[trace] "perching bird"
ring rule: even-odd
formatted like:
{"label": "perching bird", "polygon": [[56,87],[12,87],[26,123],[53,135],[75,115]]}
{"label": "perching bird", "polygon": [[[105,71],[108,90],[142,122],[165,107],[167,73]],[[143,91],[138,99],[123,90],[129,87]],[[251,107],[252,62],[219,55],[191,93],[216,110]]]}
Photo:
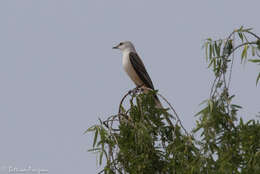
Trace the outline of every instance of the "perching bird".
{"label": "perching bird", "polygon": [[[142,87],[140,88],[144,89],[145,94],[148,90],[144,88],[149,88],[153,90],[154,90],[154,87],[150,77],[147,72],[145,67],[142,61],[138,55],[133,44],[129,41],[124,41],[126,42],[121,42],[116,46],[112,48],[115,49],[119,49],[122,51],[123,57],[123,65],[124,69],[128,75],[135,84],[138,87]],[[158,108],[162,108],[162,106],[157,96],[155,94],[155,99],[156,105]]]}

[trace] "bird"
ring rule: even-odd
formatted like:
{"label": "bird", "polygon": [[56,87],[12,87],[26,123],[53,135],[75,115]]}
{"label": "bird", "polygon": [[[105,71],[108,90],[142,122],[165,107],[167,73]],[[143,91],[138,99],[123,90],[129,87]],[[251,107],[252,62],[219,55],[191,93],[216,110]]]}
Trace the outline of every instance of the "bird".
{"label": "bird", "polygon": [[[125,71],[132,81],[133,81],[137,88],[139,88],[143,89],[144,93],[148,93],[149,89],[154,90],[154,86],[152,81],[145,67],[143,62],[137,52],[133,44],[129,41],[124,41],[113,47],[113,49],[119,49],[122,53],[123,57],[122,58],[123,67]],[[159,108],[163,108],[161,103],[157,95],[154,95],[156,107]]]}

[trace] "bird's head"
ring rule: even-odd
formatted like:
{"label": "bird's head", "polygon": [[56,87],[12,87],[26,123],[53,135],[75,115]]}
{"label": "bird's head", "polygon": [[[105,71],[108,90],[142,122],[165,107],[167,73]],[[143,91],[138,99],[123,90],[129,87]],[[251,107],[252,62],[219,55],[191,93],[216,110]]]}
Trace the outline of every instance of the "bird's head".
{"label": "bird's head", "polygon": [[135,52],[135,49],[133,44],[129,41],[123,41],[125,42],[120,42],[118,45],[113,47],[113,49],[120,49],[122,52],[127,51],[131,52],[131,51]]}

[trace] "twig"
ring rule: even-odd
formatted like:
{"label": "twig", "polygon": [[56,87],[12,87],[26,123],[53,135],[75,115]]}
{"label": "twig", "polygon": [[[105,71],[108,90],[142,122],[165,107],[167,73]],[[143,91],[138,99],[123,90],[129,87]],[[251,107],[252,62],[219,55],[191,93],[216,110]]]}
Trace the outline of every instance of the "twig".
{"label": "twig", "polygon": [[[214,91],[210,96],[211,99],[215,94],[217,90],[217,88],[215,88]],[[217,83],[215,84],[219,84],[221,77],[220,75],[219,77],[215,78],[218,79]]]}
{"label": "twig", "polygon": [[260,39],[260,37],[259,36],[255,34],[250,31],[244,31],[252,35],[258,39],[259,41]]}
{"label": "twig", "polygon": [[176,117],[182,128],[185,132],[188,137],[189,135],[189,133],[188,132],[183,125],[180,119],[180,118],[175,110],[170,103],[165,97],[158,93],[156,94],[161,97],[170,107],[171,109],[174,113]]}
{"label": "twig", "polygon": [[250,45],[257,44],[257,42],[246,42],[244,43],[243,43],[239,45],[233,49],[232,50],[227,56],[228,57],[236,50],[241,47],[245,45]]}
{"label": "twig", "polygon": [[231,63],[230,71],[228,84],[227,88],[229,89],[229,88],[231,81],[232,72],[234,61],[235,53],[233,53]]}
{"label": "twig", "polygon": [[215,84],[217,80],[217,76],[214,80],[213,85],[212,83],[210,94],[210,98],[211,98]]}
{"label": "twig", "polygon": [[[120,115],[121,111],[121,107],[123,102],[127,96],[131,94],[132,91],[128,91],[121,100],[119,106],[118,115]],[[120,116],[119,118],[120,123],[121,121]]]}
{"label": "twig", "polygon": [[[175,110],[168,100],[163,96],[161,94],[157,93],[157,95],[161,97],[169,106],[173,112],[177,119],[177,120],[180,124],[183,130],[185,131],[186,135],[189,135],[188,131],[185,128],[182,123],[180,118]],[[128,95],[132,93],[130,92],[134,92],[132,91],[136,92],[139,91],[137,90],[142,88],[138,87],[136,88],[135,88],[132,90],[131,90],[126,94],[124,96],[121,101],[119,106],[119,114],[121,114],[123,113],[120,113],[121,111],[121,107],[123,103],[123,102]],[[163,114],[165,117],[165,118],[169,124],[170,126],[174,127],[174,126],[168,117]],[[151,89],[146,87],[141,87],[150,91],[155,91]]]}

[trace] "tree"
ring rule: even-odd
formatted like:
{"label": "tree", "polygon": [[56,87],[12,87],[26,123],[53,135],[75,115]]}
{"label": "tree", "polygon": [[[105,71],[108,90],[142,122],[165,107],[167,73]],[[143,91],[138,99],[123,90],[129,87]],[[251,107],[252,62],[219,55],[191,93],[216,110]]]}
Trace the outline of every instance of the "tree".
{"label": "tree", "polygon": [[[235,95],[229,94],[229,90],[234,58],[233,53],[242,48],[241,62],[248,61],[260,65],[260,37],[253,33],[251,29],[242,27],[235,30],[226,39],[213,40],[210,38],[205,41],[204,48],[206,52],[206,60],[215,76],[209,98],[203,102],[204,108],[196,114],[198,118],[196,126],[191,133],[186,131],[173,107],[165,98],[156,91],[151,91],[147,94],[142,93],[141,89],[135,89],[128,92],[122,99],[119,106],[119,110],[117,114],[109,117],[105,121],[99,120],[99,124],[90,127],[86,132],[94,132],[93,148],[89,150],[99,153],[99,164],[101,165],[104,157],[106,162],[104,168],[100,173],[119,173],[142,174],[150,173],[175,174],[225,174],[242,173],[259,174],[260,170],[260,123],[256,120],[251,120],[244,122],[242,118],[238,118],[237,114],[241,107],[231,102]],[[169,109],[163,109],[155,107],[154,96],[156,94],[168,104]],[[247,59],[250,51],[254,59]],[[260,78],[260,71],[256,79],[256,85]],[[200,138],[196,138],[195,134],[200,134]],[[240,42],[236,47],[235,42]],[[125,103],[129,104],[124,107]],[[238,36],[236,40],[234,36]],[[173,115],[169,114],[171,111]]]}

